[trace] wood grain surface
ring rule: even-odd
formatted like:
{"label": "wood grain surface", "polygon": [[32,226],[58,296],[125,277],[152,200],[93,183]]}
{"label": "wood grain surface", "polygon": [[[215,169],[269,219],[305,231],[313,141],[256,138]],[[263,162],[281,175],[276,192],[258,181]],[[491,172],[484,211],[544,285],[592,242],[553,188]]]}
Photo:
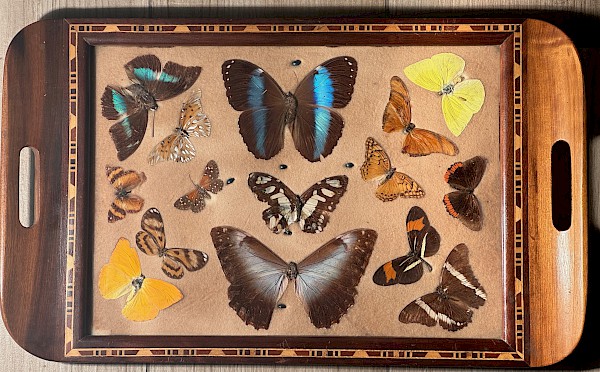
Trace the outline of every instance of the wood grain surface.
{"label": "wood grain surface", "polygon": [[[4,57],[10,40],[25,26],[40,19],[70,17],[217,17],[225,18],[260,17],[333,16],[369,16],[434,17],[464,16],[493,17],[530,17],[547,20],[561,27],[580,49],[587,86],[586,91],[589,141],[591,146],[589,162],[590,176],[599,175],[600,145],[593,136],[600,136],[600,109],[592,103],[600,101],[600,94],[595,92],[600,85],[600,74],[596,71],[600,58],[597,26],[600,19],[600,2],[593,0],[451,0],[394,0],[362,1],[328,0],[238,1],[207,0],[199,1],[173,0],[134,0],[126,3],[114,0],[93,1],[77,0],[45,1],[31,0],[13,1],[0,0],[0,62],[4,64]],[[294,367],[272,366],[179,366],[145,365],[79,365],[48,362],[33,356],[18,347],[2,325],[0,329],[0,343],[3,351],[0,355],[0,371],[7,371],[234,371],[305,370],[305,366]],[[565,369],[599,367],[600,363],[596,349],[600,321],[588,316],[582,342],[571,357],[557,367]],[[590,248],[599,240],[600,203],[597,196],[600,188],[595,181],[589,183],[590,195]],[[600,292],[600,274],[591,269],[589,280],[589,298]],[[600,255],[592,251],[589,258],[589,267],[600,261]],[[312,367],[332,371],[352,370],[350,367]],[[589,300],[589,314],[598,313],[600,307]],[[363,368],[359,370],[381,370],[385,368]],[[592,176],[589,180],[600,179]],[[23,113],[25,119],[29,113]]]}

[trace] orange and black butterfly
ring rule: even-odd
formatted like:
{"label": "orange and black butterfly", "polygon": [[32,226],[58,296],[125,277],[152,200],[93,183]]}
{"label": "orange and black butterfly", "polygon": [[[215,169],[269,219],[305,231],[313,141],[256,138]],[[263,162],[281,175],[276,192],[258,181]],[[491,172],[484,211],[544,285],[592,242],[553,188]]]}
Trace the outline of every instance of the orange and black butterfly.
{"label": "orange and black butterfly", "polygon": [[144,214],[142,218],[141,225],[142,231],[139,231],[136,236],[136,243],[139,249],[145,254],[158,256],[162,258],[162,271],[169,277],[175,279],[179,279],[183,277],[184,273],[184,267],[189,271],[196,271],[204,267],[208,260],[207,254],[198,250],[183,248],[166,248],[166,238],[163,220],[159,210],[155,208],[150,208]]}
{"label": "orange and black butterfly", "polygon": [[392,260],[381,266],[373,275],[373,280],[376,285],[387,286],[397,284],[409,284],[417,282],[423,276],[423,266],[432,271],[431,265],[425,261],[425,257],[431,256],[437,253],[440,247],[440,235],[430,223],[426,214],[420,207],[415,206],[410,209],[406,219],[406,224],[409,247],[409,254]]}
{"label": "orange and black butterfly", "polygon": [[197,213],[204,209],[205,205],[204,199],[211,199],[209,192],[215,194],[222,190],[224,185],[223,181],[219,177],[219,170],[217,164],[213,159],[206,164],[203,176],[200,180],[199,184],[195,184],[195,188],[193,190],[179,198],[174,204],[177,209],[184,210],[191,209],[193,213]]}
{"label": "orange and black butterfly", "polygon": [[397,171],[391,166],[391,162],[387,154],[376,140],[371,137],[368,137],[365,144],[366,149],[365,160],[361,168],[361,174],[364,181],[374,180],[379,184],[376,191],[376,197],[385,202],[394,200],[399,196],[407,198],[422,198],[425,194],[421,187],[412,178],[405,174]]}
{"label": "orange and black butterfly", "polygon": [[113,167],[106,165],[106,174],[109,181],[115,191],[115,198],[110,207],[108,214],[108,222],[112,223],[124,219],[127,213],[138,213],[143,207],[144,203],[144,199],[137,195],[131,194],[132,190],[147,180],[144,173],[131,170],[125,171],[121,166]]}
{"label": "orange and black butterfly", "polygon": [[406,136],[402,150],[403,153],[407,153],[411,156],[423,156],[435,153],[440,153],[453,156],[459,153],[458,147],[451,141],[447,138],[431,131],[423,129],[417,129],[410,119],[412,118],[410,100],[407,88],[403,81],[398,76],[393,76],[390,82],[391,88],[390,96],[383,115],[383,130],[388,133],[402,131]]}
{"label": "orange and black butterfly", "polygon": [[459,244],[450,252],[442,269],[440,281],[434,292],[423,295],[407,305],[399,315],[399,321],[403,323],[417,323],[432,327],[438,324],[444,329],[451,331],[457,331],[465,327],[472,321],[473,311],[483,305],[487,299],[486,293],[474,274],[468,259],[468,247],[464,244]]}
{"label": "orange and black butterfly", "polygon": [[451,216],[459,219],[465,226],[474,231],[478,231],[482,229],[483,218],[481,206],[480,202],[474,194],[474,190],[479,184],[485,172],[487,160],[479,155],[463,162],[456,162],[449,167],[444,177],[445,181],[453,188],[457,190],[445,195],[443,201],[447,211]]}

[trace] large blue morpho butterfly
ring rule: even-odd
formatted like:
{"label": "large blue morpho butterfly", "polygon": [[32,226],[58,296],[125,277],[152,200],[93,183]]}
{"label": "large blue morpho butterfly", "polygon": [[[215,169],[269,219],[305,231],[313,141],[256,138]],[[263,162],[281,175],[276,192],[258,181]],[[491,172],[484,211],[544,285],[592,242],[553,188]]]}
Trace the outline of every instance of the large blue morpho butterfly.
{"label": "large blue morpho butterfly", "polygon": [[248,61],[236,59],[223,62],[222,73],[230,105],[237,111],[242,111],[239,118],[240,133],[250,152],[258,159],[269,159],[279,153],[284,144],[284,129],[286,125],[290,127],[295,146],[302,156],[311,162],[315,162],[331,154],[341,136],[344,123],[343,117],[331,108],[344,108],[352,98],[357,70],[357,62],[353,57],[341,56],[329,60],[314,68],[299,84],[295,92],[285,93],[273,78],[261,68]]}
{"label": "large blue morpho butterfly", "polygon": [[102,113],[105,118],[118,121],[110,127],[109,131],[117,150],[117,156],[120,161],[127,159],[139,146],[146,132],[149,110],[153,111],[158,108],[157,102],[175,97],[188,89],[195,83],[202,69],[197,66],[187,67],[168,61],[162,69],[160,59],[154,55],[143,55],[135,58],[124,66],[128,77],[133,83],[126,87],[107,86],[101,99]]}

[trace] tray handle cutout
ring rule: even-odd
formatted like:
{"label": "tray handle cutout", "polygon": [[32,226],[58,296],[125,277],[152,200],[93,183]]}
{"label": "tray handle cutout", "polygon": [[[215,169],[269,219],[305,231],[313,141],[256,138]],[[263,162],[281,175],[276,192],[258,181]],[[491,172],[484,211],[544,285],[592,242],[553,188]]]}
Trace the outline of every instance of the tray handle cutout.
{"label": "tray handle cutout", "polygon": [[569,229],[571,225],[572,213],[572,182],[570,146],[565,140],[559,140],[553,144],[551,152],[551,187],[552,221],[555,228],[560,231],[565,231]]}
{"label": "tray handle cutout", "polygon": [[28,228],[34,225],[38,218],[37,208],[38,204],[37,200],[37,190],[39,190],[38,167],[39,169],[39,152],[35,147],[27,146],[22,148],[19,154],[19,184],[18,195],[19,201],[18,205],[19,209],[19,221],[23,227]]}

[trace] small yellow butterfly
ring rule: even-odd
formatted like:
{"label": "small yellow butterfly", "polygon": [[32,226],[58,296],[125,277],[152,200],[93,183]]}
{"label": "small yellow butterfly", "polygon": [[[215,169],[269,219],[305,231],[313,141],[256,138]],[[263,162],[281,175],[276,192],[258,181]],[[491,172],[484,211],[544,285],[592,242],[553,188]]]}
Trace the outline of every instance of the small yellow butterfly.
{"label": "small yellow butterfly", "polygon": [[430,91],[435,92],[442,96],[442,111],[448,128],[455,136],[459,136],[467,126],[474,114],[480,111],[485,98],[485,91],[482,82],[477,79],[465,79],[463,75],[465,64],[464,59],[452,53],[441,53],[407,66],[404,70],[405,75],[415,84]]}
{"label": "small yellow butterfly", "polygon": [[102,267],[99,277],[99,289],[102,296],[107,299],[116,299],[128,294],[125,306],[121,313],[128,319],[134,321],[145,321],[153,319],[158,315],[159,311],[167,308],[181,300],[184,296],[175,286],[162,280],[147,278],[141,273],[141,266],[138,255],[135,249],[131,247],[130,242],[124,238],[120,238],[110,258],[109,263]]}

